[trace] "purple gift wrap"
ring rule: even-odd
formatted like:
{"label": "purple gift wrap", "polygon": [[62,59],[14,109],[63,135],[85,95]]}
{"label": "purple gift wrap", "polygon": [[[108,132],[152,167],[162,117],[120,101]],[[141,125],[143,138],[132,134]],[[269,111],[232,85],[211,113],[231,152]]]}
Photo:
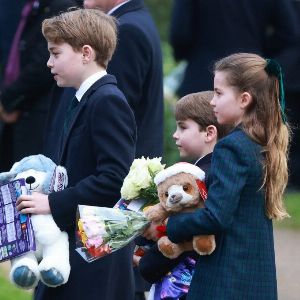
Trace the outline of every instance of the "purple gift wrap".
{"label": "purple gift wrap", "polygon": [[33,230],[29,215],[21,215],[16,209],[16,201],[20,195],[28,193],[26,188],[24,179],[19,179],[0,186],[0,262],[11,259],[29,251],[36,249]]}
{"label": "purple gift wrap", "polygon": [[155,284],[154,299],[155,300],[167,299],[170,300],[177,300],[186,295],[187,295],[193,275],[196,262],[194,259],[187,257],[181,262],[170,272],[159,282]]}

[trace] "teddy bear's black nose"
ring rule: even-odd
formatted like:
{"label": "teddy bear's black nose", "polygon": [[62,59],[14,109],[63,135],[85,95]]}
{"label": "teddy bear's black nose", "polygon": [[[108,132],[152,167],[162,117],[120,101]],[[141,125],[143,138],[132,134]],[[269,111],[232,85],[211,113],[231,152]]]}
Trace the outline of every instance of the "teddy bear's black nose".
{"label": "teddy bear's black nose", "polygon": [[172,194],[170,197],[169,202],[170,200],[170,203],[174,204],[181,201],[182,199],[182,195],[179,193],[175,193],[177,194]]}
{"label": "teddy bear's black nose", "polygon": [[32,176],[28,176],[25,181],[26,181],[27,184],[33,184],[35,182],[35,178]]}

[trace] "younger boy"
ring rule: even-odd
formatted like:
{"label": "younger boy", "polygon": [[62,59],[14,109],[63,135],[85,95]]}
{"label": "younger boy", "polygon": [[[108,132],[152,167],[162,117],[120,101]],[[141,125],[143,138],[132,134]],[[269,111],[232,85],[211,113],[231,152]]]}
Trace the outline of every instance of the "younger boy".
{"label": "younger boy", "polygon": [[61,145],[57,145],[60,149],[60,156],[58,163],[66,167],[69,179],[69,188],[49,195],[36,194],[29,196],[20,197],[18,204],[18,210],[24,213],[42,214],[51,213],[58,226],[69,233],[71,274],[67,283],[54,289],[40,283],[35,292],[35,299],[88,299],[117,300],[121,299],[132,300],[134,296],[134,291],[131,260],[132,254],[127,247],[106,257],[91,263],[86,263],[75,250],[75,229],[76,211],[78,204],[112,207],[120,196],[119,192],[124,178],[127,174],[135,154],[135,142],[136,134],[134,117],[122,92],[117,88],[115,77],[107,74],[105,70],[112,56],[116,46],[116,26],[113,18],[104,14],[100,10],[86,9],[78,9],[44,20],[42,28],[43,34],[47,40],[50,57],[47,64],[59,87],[73,87],[77,90],[75,99],[70,99],[69,108],[63,123]]}
{"label": "younger boy", "polygon": [[202,169],[205,173],[209,170],[213,149],[218,140],[225,136],[228,132],[228,126],[221,125],[218,123],[210,103],[213,97],[214,93],[213,91],[206,91],[202,92],[187,95],[177,102],[175,110],[175,117],[177,125],[177,129],[173,135],[180,154],[180,158],[193,162]]}
{"label": "younger boy", "polygon": [[[206,91],[187,95],[178,101],[176,105],[175,114],[177,129],[173,135],[180,154],[180,157],[185,160],[189,160],[193,162],[205,172],[207,178],[209,171],[213,149],[218,140],[227,134],[229,128],[218,124],[210,102],[213,98],[214,92],[210,91]],[[146,280],[152,283],[157,283],[186,257],[191,255],[191,252],[184,253],[175,259],[169,259],[163,256],[155,245],[151,249],[147,251],[143,257],[134,256],[134,263],[137,264],[142,275]],[[144,236],[149,239],[157,240],[157,233],[156,228],[157,224],[151,224],[149,228],[145,231]],[[183,297],[179,299],[185,299],[185,295]]]}

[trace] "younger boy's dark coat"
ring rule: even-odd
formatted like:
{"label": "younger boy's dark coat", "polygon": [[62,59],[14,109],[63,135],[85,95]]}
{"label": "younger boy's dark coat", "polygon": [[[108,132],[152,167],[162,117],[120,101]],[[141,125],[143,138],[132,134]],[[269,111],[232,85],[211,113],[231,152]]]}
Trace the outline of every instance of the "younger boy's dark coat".
{"label": "younger boy's dark coat", "polygon": [[[173,259],[170,259],[166,257],[160,252],[156,242],[156,244],[151,247],[141,259],[139,266],[139,270],[142,275],[144,279],[151,283],[155,283],[162,279],[167,273],[171,271],[185,258],[189,256],[198,257],[198,255],[194,252],[186,252],[182,254],[177,258]],[[212,156],[211,152],[204,157],[195,164],[204,171],[206,175],[206,179],[207,179],[209,172]]]}

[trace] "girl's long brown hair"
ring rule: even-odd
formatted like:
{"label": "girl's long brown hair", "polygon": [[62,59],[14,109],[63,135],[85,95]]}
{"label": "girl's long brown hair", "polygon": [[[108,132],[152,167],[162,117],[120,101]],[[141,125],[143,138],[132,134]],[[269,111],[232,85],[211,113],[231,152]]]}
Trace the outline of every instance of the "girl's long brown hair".
{"label": "girl's long brown hair", "polygon": [[256,142],[262,146],[264,159],[262,161],[264,174],[264,178],[262,187],[265,189],[265,201],[266,215],[271,219],[282,219],[289,216],[283,204],[283,195],[288,179],[288,168],[287,163],[289,140],[290,142],[290,129],[287,123],[283,123],[279,101],[279,85],[277,77],[266,73],[265,69],[267,61],[258,55],[245,53],[239,53],[228,56],[215,63],[215,72],[220,71],[225,72],[228,84],[236,88],[239,93],[248,92],[252,97],[252,101],[244,115],[242,126],[245,132]]}

